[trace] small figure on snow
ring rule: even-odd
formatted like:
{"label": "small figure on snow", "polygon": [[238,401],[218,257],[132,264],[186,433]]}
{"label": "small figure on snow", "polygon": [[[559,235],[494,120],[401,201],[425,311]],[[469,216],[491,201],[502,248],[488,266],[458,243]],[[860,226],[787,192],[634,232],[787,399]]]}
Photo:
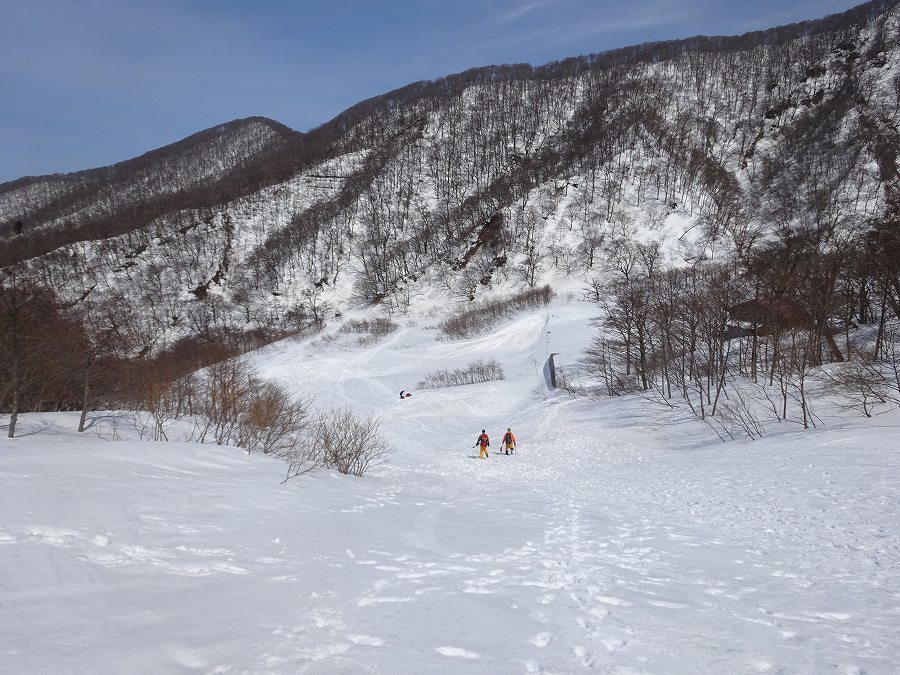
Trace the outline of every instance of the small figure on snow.
{"label": "small figure on snow", "polygon": [[475,447],[480,447],[480,453],[479,458],[489,457],[488,447],[490,446],[489,438],[484,429],[482,429],[481,433],[478,437],[476,441]]}
{"label": "small figure on snow", "polygon": [[511,432],[511,428],[508,428],[502,440],[502,446],[505,450],[505,454],[508,455],[512,454],[516,447],[516,439],[515,435]]}
{"label": "small figure on snow", "polygon": [[411,397],[413,395],[409,392],[404,391],[406,390],[401,390],[400,393],[400,400]]}

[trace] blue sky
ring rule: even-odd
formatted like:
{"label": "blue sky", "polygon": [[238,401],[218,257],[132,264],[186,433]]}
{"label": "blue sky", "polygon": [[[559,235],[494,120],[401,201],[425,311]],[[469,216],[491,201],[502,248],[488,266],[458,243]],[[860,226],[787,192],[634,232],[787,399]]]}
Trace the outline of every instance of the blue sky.
{"label": "blue sky", "polygon": [[475,1],[389,0],[260,0],[244,2],[229,0],[2,0],[0,10],[0,183],[17,177],[90,168],[124,160],[222,122],[253,115],[268,116],[302,132],[320,124],[356,102],[418,80],[431,79],[476,66],[522,62],[535,64],[642,42],[704,34],[736,34],[843,11],[859,3],[853,0],[522,0]]}

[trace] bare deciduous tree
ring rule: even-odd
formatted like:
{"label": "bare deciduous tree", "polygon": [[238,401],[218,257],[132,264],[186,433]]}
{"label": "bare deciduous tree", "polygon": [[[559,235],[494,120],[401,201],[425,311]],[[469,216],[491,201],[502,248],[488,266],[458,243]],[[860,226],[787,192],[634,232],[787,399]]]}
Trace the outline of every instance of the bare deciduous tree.
{"label": "bare deciduous tree", "polygon": [[335,469],[341,473],[362,476],[370,469],[386,461],[391,448],[388,442],[381,433],[379,420],[375,417],[359,418],[354,416],[350,410],[345,408],[333,408],[320,413],[313,425],[310,441],[321,455],[324,466]]}

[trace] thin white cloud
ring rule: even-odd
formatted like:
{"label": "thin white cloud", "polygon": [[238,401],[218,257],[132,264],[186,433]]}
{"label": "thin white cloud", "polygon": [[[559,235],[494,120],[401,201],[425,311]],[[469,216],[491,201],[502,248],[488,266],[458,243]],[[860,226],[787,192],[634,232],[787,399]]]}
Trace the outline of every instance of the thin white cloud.
{"label": "thin white cloud", "polygon": [[544,7],[557,4],[561,4],[559,0],[537,0],[525,4],[501,15],[495,17],[494,20],[499,23],[510,23],[536,11]]}

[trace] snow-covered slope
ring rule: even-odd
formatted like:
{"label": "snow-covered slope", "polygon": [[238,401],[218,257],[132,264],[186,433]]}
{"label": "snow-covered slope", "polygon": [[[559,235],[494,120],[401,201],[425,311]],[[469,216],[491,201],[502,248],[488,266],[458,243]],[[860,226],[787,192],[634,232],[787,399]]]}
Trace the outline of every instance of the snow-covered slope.
{"label": "snow-covered slope", "polygon": [[[20,439],[0,441],[0,672],[131,672],[421,673],[426,672],[891,673],[900,665],[900,535],[900,461],[895,450],[900,414],[882,415],[874,426],[835,416],[824,430],[774,429],[763,441],[722,445],[697,423],[683,421],[670,427],[661,411],[639,400],[584,401],[546,390],[542,365],[550,352],[571,364],[589,339],[592,304],[559,301],[548,309],[504,322],[488,335],[463,341],[441,341],[426,322],[402,327],[376,345],[355,346],[349,338],[281,341],[252,356],[261,373],[320,400],[378,414],[396,450],[389,463],[362,479],[321,473],[283,483],[284,464],[228,447],[139,442],[115,414],[93,416],[93,433],[73,435],[74,419],[66,414],[23,415]],[[415,383],[437,368],[462,367],[483,356],[501,361],[506,380],[439,390],[415,391]],[[509,458],[495,452],[507,425],[519,436],[519,450]],[[472,446],[482,427],[491,435],[494,453],[480,461]],[[399,389],[414,389],[413,398],[399,400]]]}

